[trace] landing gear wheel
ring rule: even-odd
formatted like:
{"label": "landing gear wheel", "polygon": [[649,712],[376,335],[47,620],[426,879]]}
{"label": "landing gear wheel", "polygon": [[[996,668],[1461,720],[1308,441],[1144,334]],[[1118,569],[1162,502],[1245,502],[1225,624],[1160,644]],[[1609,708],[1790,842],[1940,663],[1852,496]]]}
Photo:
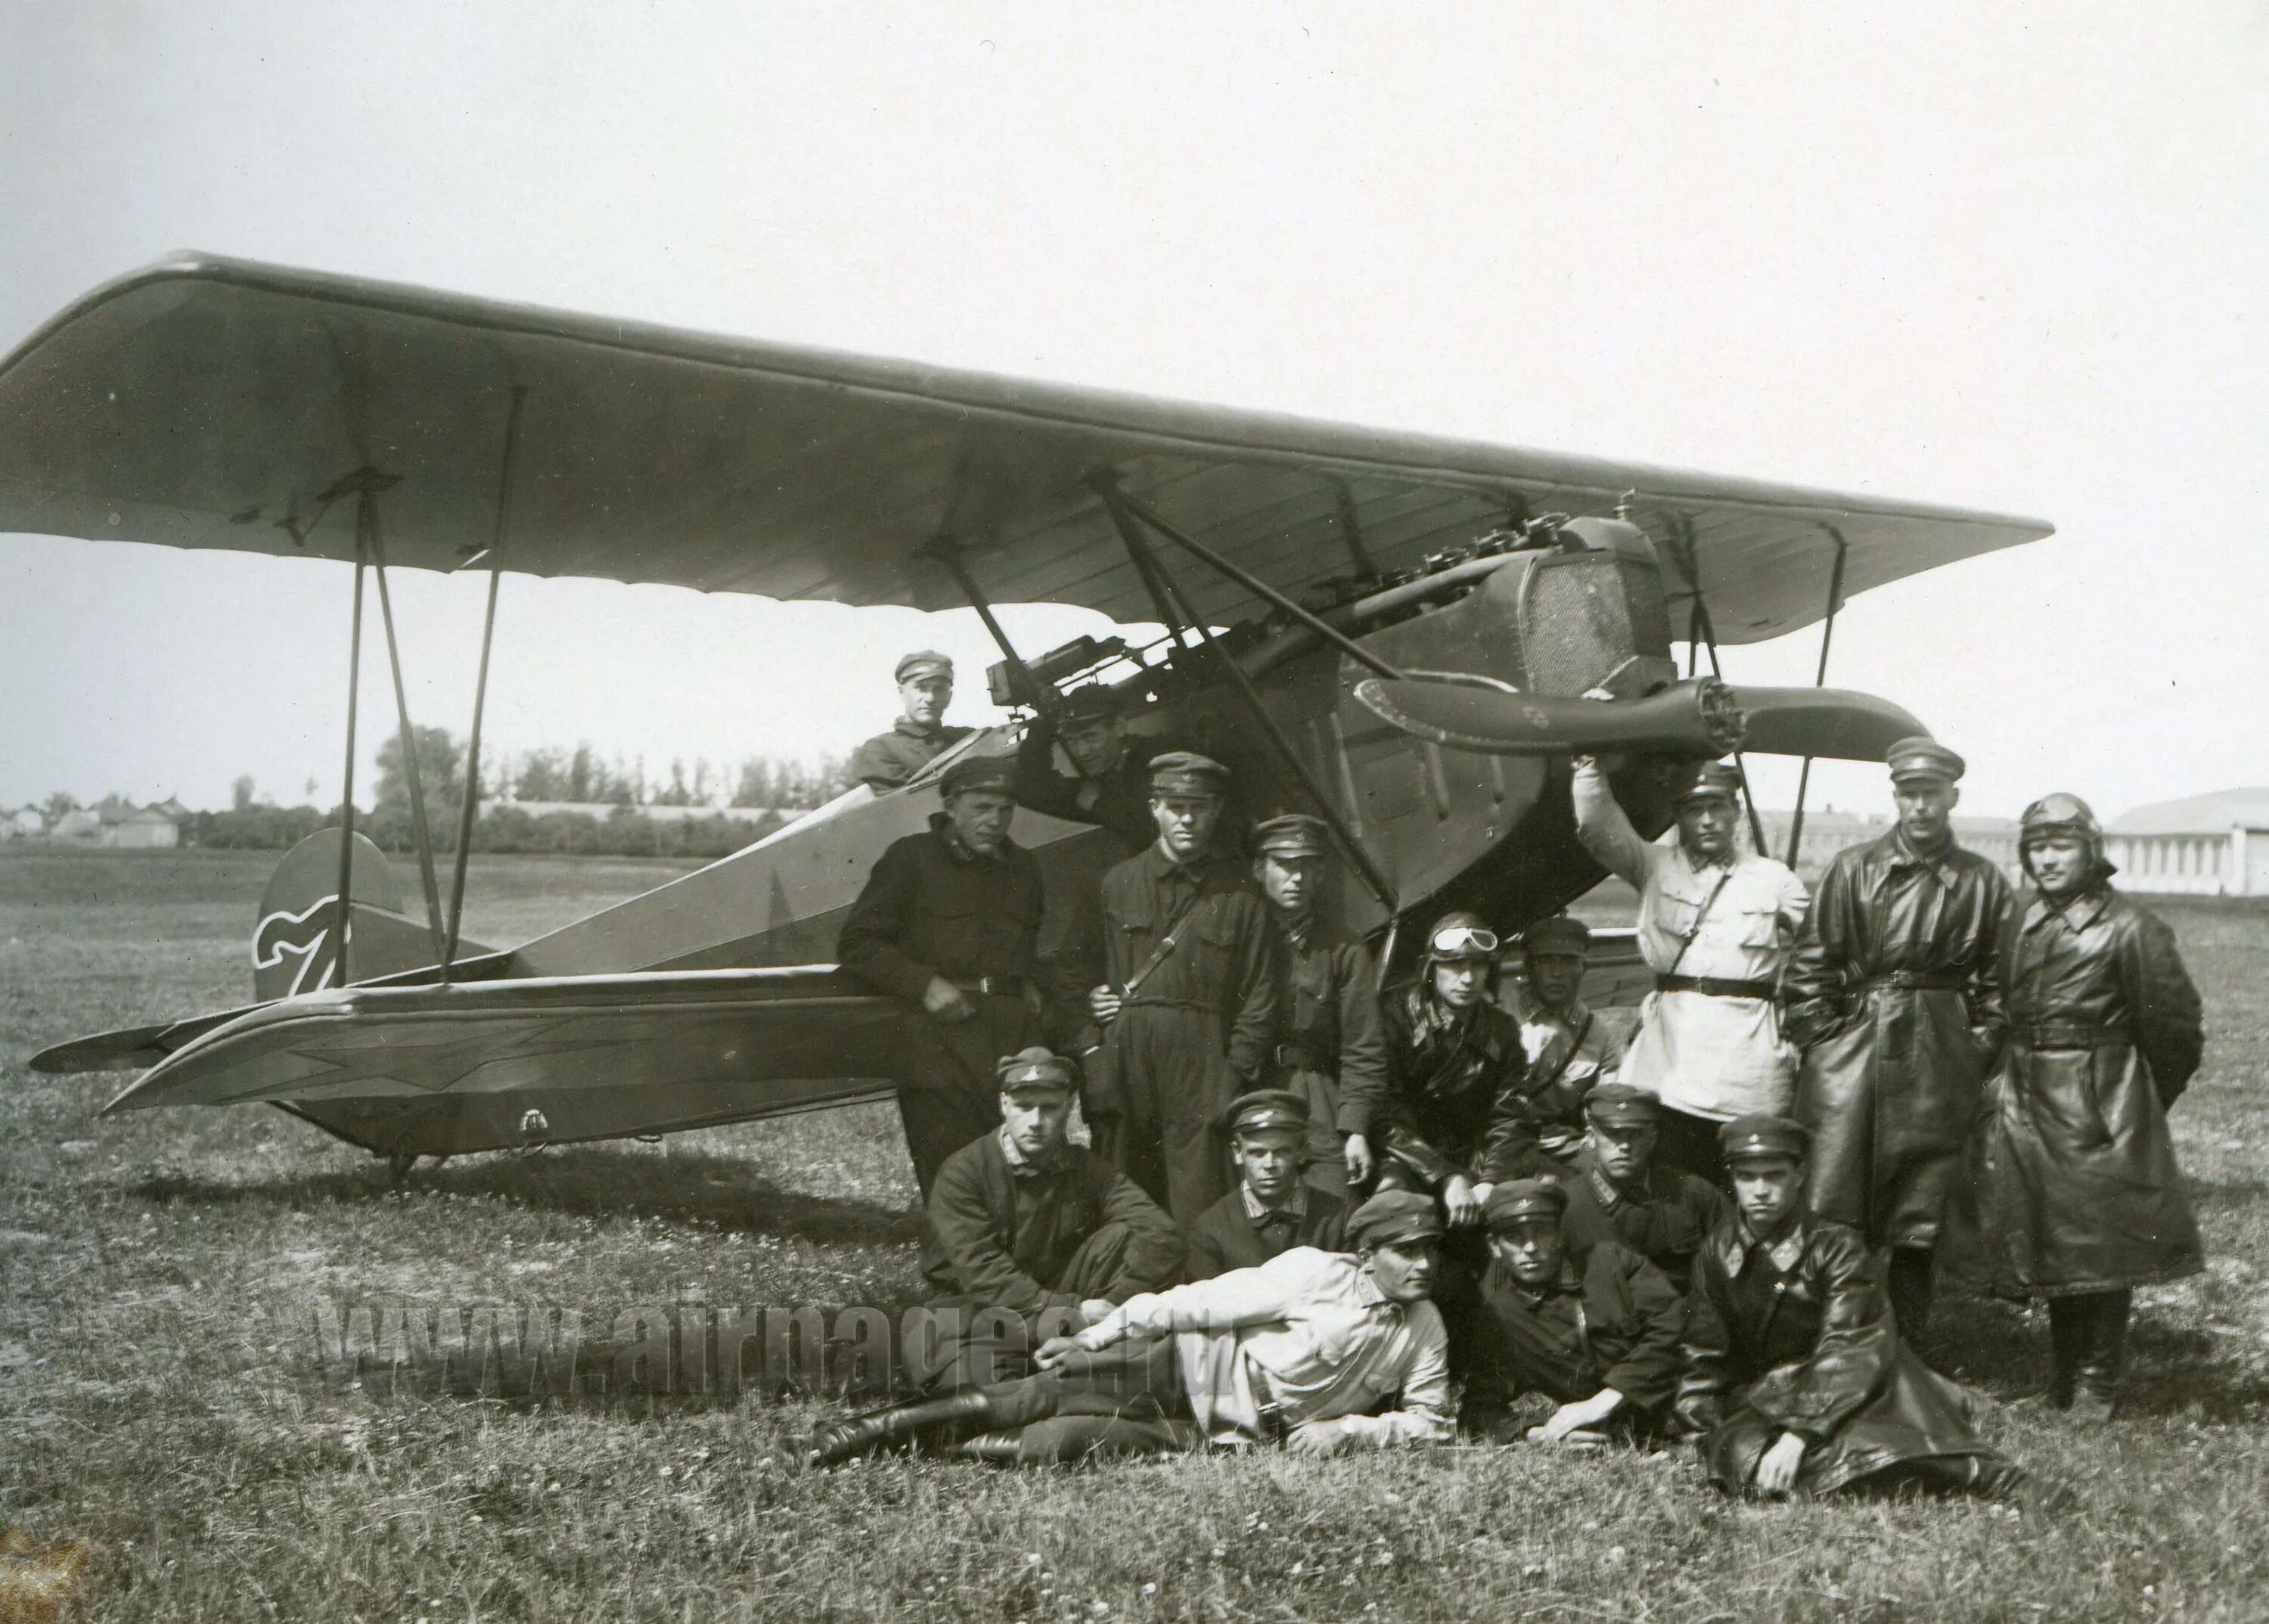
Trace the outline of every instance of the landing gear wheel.
{"label": "landing gear wheel", "polygon": [[394,1153],[387,1155],[386,1160],[392,1183],[398,1186],[406,1182],[418,1158],[418,1153]]}

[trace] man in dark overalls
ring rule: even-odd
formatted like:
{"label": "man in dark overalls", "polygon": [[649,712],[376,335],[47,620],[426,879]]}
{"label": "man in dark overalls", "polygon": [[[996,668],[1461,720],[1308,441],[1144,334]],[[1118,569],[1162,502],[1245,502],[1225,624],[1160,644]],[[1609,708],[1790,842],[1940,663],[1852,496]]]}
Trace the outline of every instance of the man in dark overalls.
{"label": "man in dark overalls", "polygon": [[1268,1074],[1270,1085],[1301,1096],[1307,1101],[1309,1182],[1344,1198],[1352,1185],[1367,1185],[1373,1170],[1371,1153],[1352,1150],[1349,1136],[1365,1132],[1370,1123],[1363,1102],[1381,1096],[1386,1089],[1386,1040],[1381,1016],[1376,963],[1368,948],[1323,924],[1317,904],[1328,875],[1328,830],[1320,818],[1290,813],[1263,823],[1253,830],[1253,877],[1272,917],[1283,950],[1278,996],[1279,1030]]}
{"label": "man in dark overalls", "polygon": [[1101,974],[1086,996],[1094,1027],[1083,1046],[1090,1074],[1085,1104],[1096,1145],[1186,1226],[1229,1190],[1226,1116],[1231,1101],[1256,1082],[1275,1045],[1278,947],[1270,921],[1243,862],[1220,849],[1228,770],[1200,755],[1176,751],[1152,759],[1150,803],[1157,839],[1148,849],[1106,872],[1085,945],[1090,967]]}
{"label": "man in dark overalls", "polygon": [[996,1062],[1041,1040],[1043,1005],[1033,971],[1044,892],[1036,859],[1008,838],[1014,814],[1013,764],[1001,757],[978,757],[955,762],[942,779],[944,808],[927,830],[899,838],[883,852],[842,926],[837,954],[845,971],[902,1002],[897,1076],[898,1105],[917,1180],[925,1203],[947,1157],[1000,1126]]}

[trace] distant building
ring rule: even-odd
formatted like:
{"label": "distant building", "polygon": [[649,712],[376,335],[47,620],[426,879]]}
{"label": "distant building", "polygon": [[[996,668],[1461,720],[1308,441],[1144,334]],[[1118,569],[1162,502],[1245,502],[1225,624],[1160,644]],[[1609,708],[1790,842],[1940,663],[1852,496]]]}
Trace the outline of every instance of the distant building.
{"label": "distant building", "polygon": [[104,846],[122,849],[155,849],[176,847],[180,842],[180,826],[174,818],[156,807],[106,808],[101,812],[102,828],[100,842]]}
{"label": "distant building", "polygon": [[174,818],[158,808],[138,808],[113,799],[93,808],[75,809],[64,815],[49,832],[51,838],[85,845],[115,849],[158,849],[176,847],[180,842],[180,825]]}
{"label": "distant building", "polygon": [[39,808],[28,806],[12,812],[0,813],[0,840],[36,837],[45,833],[45,821]]}
{"label": "distant building", "polygon": [[2107,857],[2120,868],[2122,882],[2129,889],[2147,892],[2243,896],[2269,895],[2269,788],[2236,788],[2135,808],[2111,821],[2106,830]]}

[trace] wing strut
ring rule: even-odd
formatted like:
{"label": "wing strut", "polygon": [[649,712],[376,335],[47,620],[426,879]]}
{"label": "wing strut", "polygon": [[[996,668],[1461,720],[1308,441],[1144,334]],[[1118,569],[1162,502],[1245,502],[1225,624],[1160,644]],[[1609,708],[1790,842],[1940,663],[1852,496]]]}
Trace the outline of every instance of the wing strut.
{"label": "wing strut", "polygon": [[[1835,546],[1814,688],[1824,687],[1834,628],[1842,602],[1842,589],[1849,546],[1844,537],[1833,525],[1823,526]],[[1785,864],[1793,870],[1797,863],[1805,816],[1809,776],[1814,759],[1809,754],[1802,758]]]}
{"label": "wing strut", "polygon": [[333,925],[333,973],[341,987],[351,984],[348,955],[355,808],[353,801],[365,578],[366,561],[358,536],[354,573],[345,742],[341,810],[341,846]]}
{"label": "wing strut", "polygon": [[[1033,709],[1053,725],[1056,712],[1056,690],[1035,678],[998,622],[989,602],[963,559],[958,542],[953,536],[941,535],[923,551],[952,575],[1006,659],[1016,683],[1030,697]],[[1091,776],[1073,758],[1071,764],[1083,783],[1093,784]]]}
{"label": "wing strut", "polygon": [[460,930],[474,824],[477,811],[480,757],[485,701],[510,511],[513,473],[528,386],[513,385],[499,474],[496,515],[491,544],[485,553],[490,573],[453,868],[445,945],[439,968],[444,985],[451,979],[452,963],[461,939]]}
{"label": "wing strut", "polygon": [[1287,595],[1241,569],[1172,525],[1142,499],[1121,491],[1117,497],[1129,513],[1157,534],[1194,555],[1235,584],[1272,603],[1341,652],[1386,679],[1401,680],[1408,675],[1363,646]]}
{"label": "wing strut", "polygon": [[399,721],[401,743],[430,929],[437,958],[446,955],[447,941],[415,733],[408,710],[403,668],[392,612],[383,535],[378,515],[377,492],[395,484],[398,478],[366,468],[350,476],[358,498],[357,521],[358,545],[367,540],[376,578]]}
{"label": "wing strut", "polygon": [[[1113,477],[1105,473],[1090,480],[1136,566],[1156,580],[1160,590],[1197,631],[1205,647],[1232,679],[1250,713],[1341,843],[1370,890],[1393,919],[1401,912],[1392,886],[1353,834],[1303,759],[1263,705],[1249,675],[1237,661],[1221,648],[1207,622],[1194,611],[1150,547],[1137,512],[1156,519],[1120,488]],[[1344,640],[1337,631],[1325,628],[1334,639]],[[1263,587],[1263,594],[1273,601],[1278,595]],[[1376,667],[1379,662],[1365,655],[1364,663]]]}

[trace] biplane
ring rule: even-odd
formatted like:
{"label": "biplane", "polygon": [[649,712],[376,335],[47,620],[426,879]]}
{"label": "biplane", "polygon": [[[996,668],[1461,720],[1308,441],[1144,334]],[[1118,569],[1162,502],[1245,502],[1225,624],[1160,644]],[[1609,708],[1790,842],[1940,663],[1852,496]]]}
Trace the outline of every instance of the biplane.
{"label": "biplane", "polygon": [[[1249,811],[1311,810],[1328,822],[1344,854],[1334,906],[1394,964],[1411,956],[1409,922],[1467,906],[1511,930],[1580,896],[1602,876],[1574,839],[1568,753],[1616,751],[1615,792],[1644,833],[1667,828],[1677,767],[1733,752],[1871,760],[1923,725],[1888,700],[1826,688],[1739,688],[1718,676],[1718,649],[1825,624],[1852,593],[2051,533],[2040,520],[1076,389],[557,313],[194,255],[129,275],[68,307],[0,364],[0,529],[339,560],[353,566],[342,609],[351,676],[359,673],[366,584],[376,587],[400,728],[409,734],[388,572],[401,568],[484,573],[490,596],[469,735],[476,766],[501,574],[576,575],[861,605],[972,606],[1002,649],[993,697],[1021,714],[1046,713],[1071,684],[1106,682],[1136,702],[1135,735],[1192,743],[1231,766]],[[288,855],[268,888],[255,934],[256,1003],[59,1045],[33,1058],[41,1071],[141,1070],[107,1110],[268,1102],[403,1166],[417,1156],[657,1133],[845,1104],[885,1093],[894,1008],[829,963],[839,923],[885,845],[927,824],[939,773],[960,751],[1013,749],[1021,723],[979,731],[899,791],[851,793],[732,856],[528,942],[495,949],[459,935],[473,804],[431,808],[406,749],[419,895],[407,905],[383,855],[352,827],[357,719],[350,681],[342,823]],[[1114,855],[1102,830],[1025,811],[1016,837],[1039,856],[1053,901],[1092,882]],[[1131,631],[1023,658],[1000,628],[996,603],[1083,604]],[[454,810],[459,830],[447,877],[433,829]]]}

